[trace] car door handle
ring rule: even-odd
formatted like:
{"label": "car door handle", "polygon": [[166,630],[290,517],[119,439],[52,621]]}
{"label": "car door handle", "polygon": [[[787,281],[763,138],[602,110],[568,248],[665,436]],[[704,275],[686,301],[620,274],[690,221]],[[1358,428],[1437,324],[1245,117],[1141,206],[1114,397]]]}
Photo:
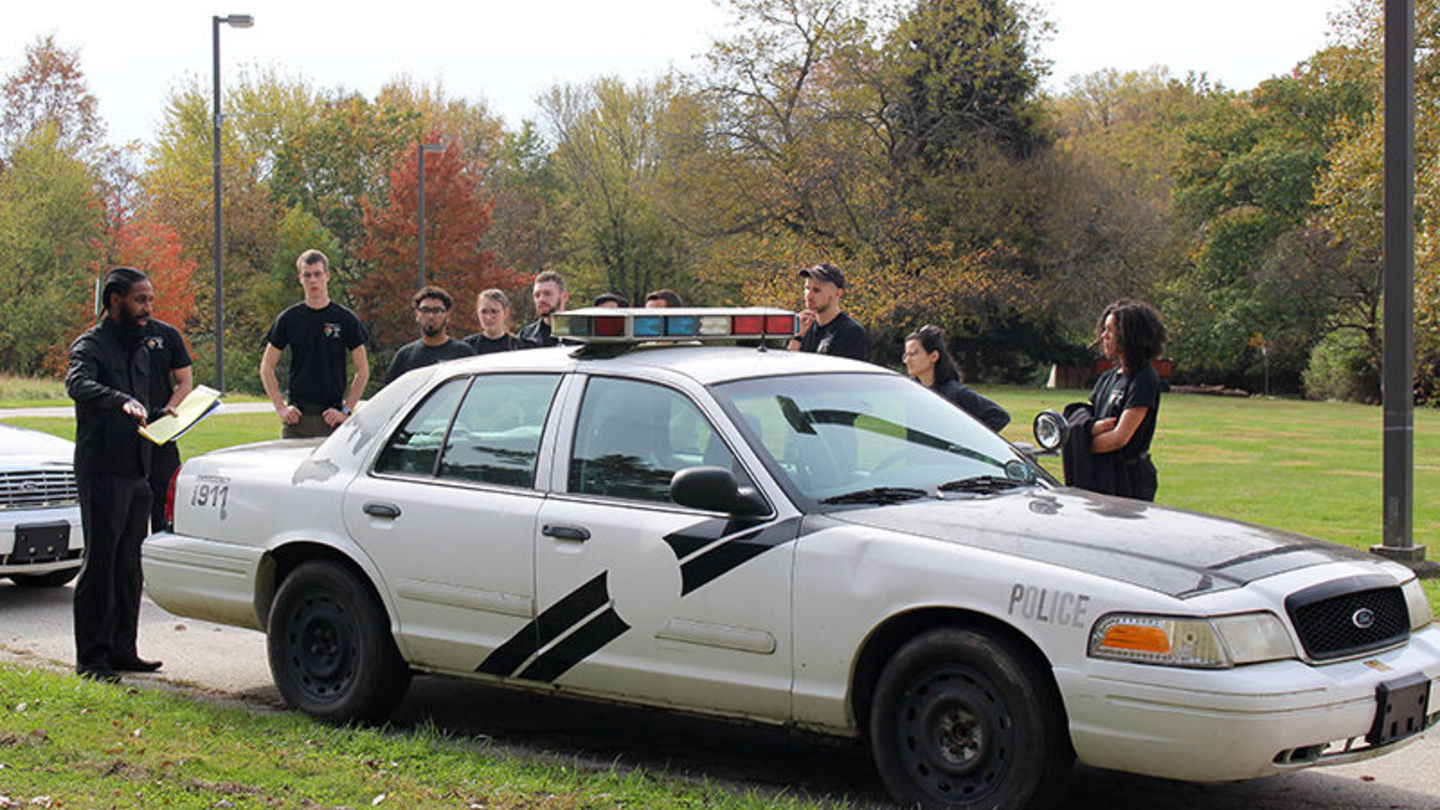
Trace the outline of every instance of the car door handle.
{"label": "car door handle", "polygon": [[401,513],[400,508],[394,504],[381,502],[371,502],[364,505],[363,510],[366,514],[376,517],[393,519],[399,517]]}
{"label": "car door handle", "polygon": [[553,524],[547,524],[542,527],[542,534],[559,539],[579,541],[587,541],[590,537],[590,532],[582,527]]}

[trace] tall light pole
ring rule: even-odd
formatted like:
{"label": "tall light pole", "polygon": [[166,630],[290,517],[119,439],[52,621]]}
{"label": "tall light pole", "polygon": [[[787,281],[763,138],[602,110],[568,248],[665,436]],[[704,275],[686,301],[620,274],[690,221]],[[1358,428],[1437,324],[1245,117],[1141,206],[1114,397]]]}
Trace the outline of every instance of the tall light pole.
{"label": "tall light pole", "polygon": [[1413,437],[1414,331],[1414,122],[1415,112],[1414,91],[1415,21],[1413,0],[1386,0],[1384,7],[1384,99],[1383,352],[1382,375],[1383,424],[1382,456],[1383,542],[1371,550],[1388,558],[1412,562],[1424,561],[1426,548],[1413,542],[1414,441]]}
{"label": "tall light pole", "polygon": [[418,287],[424,287],[427,279],[426,270],[426,220],[425,211],[426,205],[425,182],[425,153],[430,152],[442,152],[446,146],[442,143],[423,143],[417,145],[418,164],[418,232],[419,272],[419,282]]}
{"label": "tall light pole", "polygon": [[225,389],[223,347],[223,269],[222,224],[221,134],[222,128],[220,62],[220,28],[223,23],[238,28],[247,28],[253,26],[253,15],[233,15],[212,17],[213,69],[213,123],[212,146],[214,241],[214,272],[216,379],[216,387],[223,393]]}

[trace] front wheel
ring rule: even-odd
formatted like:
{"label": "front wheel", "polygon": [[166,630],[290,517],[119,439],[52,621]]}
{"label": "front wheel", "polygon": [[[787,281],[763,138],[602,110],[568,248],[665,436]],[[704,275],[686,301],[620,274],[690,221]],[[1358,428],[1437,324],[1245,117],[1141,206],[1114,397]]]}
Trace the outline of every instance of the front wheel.
{"label": "front wheel", "polygon": [[404,695],[411,676],[392,639],[386,614],[367,584],[351,569],[328,561],[311,561],[300,566],[283,580],[272,607],[267,635],[268,656],[273,679],[286,703],[326,723],[375,722],[386,717]]}
{"label": "front wheel", "polygon": [[878,681],[870,715],[870,742],[875,763],[891,795],[904,807],[1018,810],[1047,806],[1069,772],[1073,758],[1062,711],[1046,672],[1013,643],[973,630],[945,627],[924,633],[905,644],[887,663]]}

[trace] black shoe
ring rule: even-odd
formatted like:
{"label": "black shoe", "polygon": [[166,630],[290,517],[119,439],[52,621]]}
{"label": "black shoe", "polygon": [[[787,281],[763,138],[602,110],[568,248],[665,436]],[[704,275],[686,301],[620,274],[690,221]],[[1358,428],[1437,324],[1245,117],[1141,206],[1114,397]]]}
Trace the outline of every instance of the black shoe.
{"label": "black shoe", "polygon": [[77,673],[81,678],[98,682],[113,684],[118,684],[121,680],[120,674],[115,670],[104,667],[82,667],[77,669]]}
{"label": "black shoe", "polygon": [[118,672],[129,672],[146,673],[158,671],[163,666],[163,662],[158,660],[148,661],[137,656],[110,662],[114,670]]}

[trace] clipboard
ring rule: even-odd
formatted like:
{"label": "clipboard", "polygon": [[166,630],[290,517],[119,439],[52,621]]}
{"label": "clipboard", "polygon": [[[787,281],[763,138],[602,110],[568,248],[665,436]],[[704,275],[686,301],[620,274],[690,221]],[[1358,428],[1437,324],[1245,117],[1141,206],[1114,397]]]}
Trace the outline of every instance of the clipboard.
{"label": "clipboard", "polygon": [[139,434],[158,445],[162,445],[176,440],[206,417],[222,408],[219,391],[202,385],[194,388],[177,407],[175,415],[166,415],[138,429]]}

